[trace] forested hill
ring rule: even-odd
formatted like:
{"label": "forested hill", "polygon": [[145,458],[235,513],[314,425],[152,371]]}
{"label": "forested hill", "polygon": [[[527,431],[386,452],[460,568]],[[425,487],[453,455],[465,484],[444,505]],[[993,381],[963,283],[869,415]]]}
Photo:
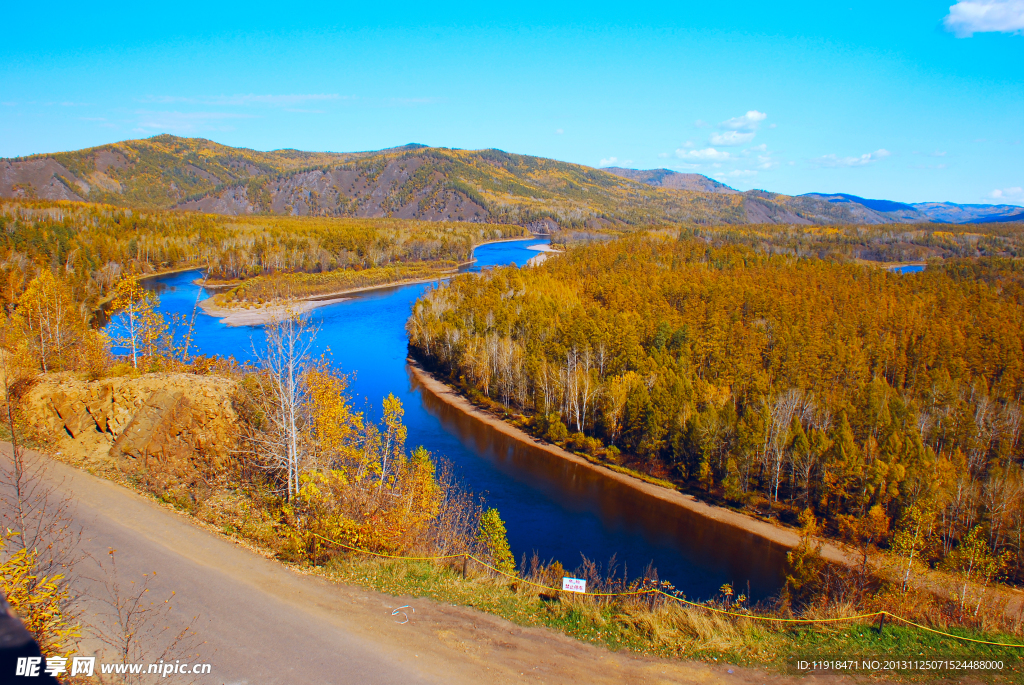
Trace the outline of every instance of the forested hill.
{"label": "forested hill", "polygon": [[412,354],[478,399],[488,397],[505,416],[521,414],[520,426],[576,452],[672,480],[701,496],[793,522],[808,509],[834,534],[857,538],[862,520],[878,523],[872,539],[908,553],[896,532],[915,526],[928,532],[912,542],[918,559],[951,569],[966,549],[996,561],[998,572],[1024,582],[1024,443],[1021,439],[1024,380],[1024,274],[1020,260],[997,257],[935,261],[922,273],[901,275],[843,260],[804,258],[682,234],[678,240],[634,237],[578,247],[536,269],[507,269],[457,278],[420,298],[407,325]]}
{"label": "forested hill", "polygon": [[467,151],[411,145],[376,152],[322,153],[287,150],[263,152],[221,145],[207,140],[164,136],[128,141],[77,151],[0,160],[0,198],[84,200],[140,209],[185,209],[225,215],[263,214],[446,220],[516,224],[540,230],[560,228],[620,228],[658,224],[819,224],[890,223],[908,221],[907,217],[814,197],[793,197],[757,191],[738,193],[705,177],[681,179],[668,170],[621,175],[625,170],[606,171],[575,164],[493,150]]}

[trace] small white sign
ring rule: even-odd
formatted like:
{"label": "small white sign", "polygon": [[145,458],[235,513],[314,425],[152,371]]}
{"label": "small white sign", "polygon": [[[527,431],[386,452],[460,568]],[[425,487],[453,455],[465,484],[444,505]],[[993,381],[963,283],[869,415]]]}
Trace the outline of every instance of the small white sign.
{"label": "small white sign", "polygon": [[573,578],[563,577],[562,590],[571,592],[584,593],[586,592],[586,580]]}

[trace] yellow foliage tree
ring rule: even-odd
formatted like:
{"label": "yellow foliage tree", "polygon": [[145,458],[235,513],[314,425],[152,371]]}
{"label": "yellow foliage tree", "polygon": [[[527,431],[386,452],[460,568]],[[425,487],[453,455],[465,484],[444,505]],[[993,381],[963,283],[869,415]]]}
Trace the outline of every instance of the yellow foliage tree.
{"label": "yellow foliage tree", "polygon": [[390,392],[383,402],[383,429],[380,434],[379,454],[380,458],[380,479],[378,489],[380,491],[389,477],[389,463],[394,472],[392,480],[402,464],[405,456],[404,451],[407,430],[402,421],[404,414],[404,409],[400,401]]}
{"label": "yellow foliage tree", "polygon": [[[0,566],[0,586],[9,603],[38,643],[43,654],[49,656],[69,656],[81,634],[80,626],[63,610],[70,593],[63,576],[59,574],[49,577],[42,577],[33,573],[37,561],[38,551],[22,548],[8,557]],[[0,537],[0,554],[6,546],[6,537]],[[7,537],[17,535],[8,531]]]}
{"label": "yellow foliage tree", "polygon": [[353,410],[347,393],[349,382],[348,376],[335,374],[324,359],[307,371],[305,381],[308,392],[309,413],[308,438],[314,468],[327,468],[344,471],[348,479],[354,479],[361,469],[364,450],[360,449],[364,427],[364,419],[362,413]]}
{"label": "yellow foliage tree", "polygon": [[506,528],[497,509],[491,508],[481,514],[477,539],[477,543],[482,547],[485,554],[489,556],[494,565],[500,572],[511,575],[515,575],[515,562],[508,542]]}
{"label": "yellow foliage tree", "polygon": [[81,342],[87,331],[87,324],[77,310],[69,284],[57,279],[49,269],[43,269],[29,284],[17,303],[16,316],[25,335],[25,341],[42,372],[65,369],[73,350]]}
{"label": "yellow foliage tree", "polygon": [[400,400],[390,394],[383,402],[383,417],[380,425],[366,420],[362,414],[353,410],[347,393],[348,377],[334,373],[324,360],[306,371],[308,424],[304,437],[314,458],[301,476],[297,494],[284,510],[292,525],[291,544],[294,552],[313,563],[323,563],[338,547],[336,543],[369,550],[402,551],[422,540],[427,528],[438,515],[442,494],[432,456],[421,446],[408,455],[405,448],[407,430],[402,421],[404,410]]}
{"label": "yellow foliage tree", "polygon": [[156,295],[142,287],[137,277],[133,274],[120,279],[116,287],[112,303],[112,310],[116,313],[109,327],[114,345],[130,351],[134,368],[138,368],[139,357],[155,357],[161,349],[161,345],[166,342],[168,327],[162,315],[157,311],[159,300]]}

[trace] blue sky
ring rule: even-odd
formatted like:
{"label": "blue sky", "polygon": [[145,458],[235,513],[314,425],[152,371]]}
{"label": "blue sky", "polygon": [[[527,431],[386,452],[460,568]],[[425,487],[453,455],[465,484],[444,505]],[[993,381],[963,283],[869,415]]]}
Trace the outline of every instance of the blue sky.
{"label": "blue sky", "polygon": [[533,3],[484,4],[322,3],[90,3],[8,4],[0,53],[0,157],[65,150],[164,133],[204,137],[232,146],[342,151],[378,149],[413,142],[457,148],[495,148],[597,166],[660,167],[706,174],[741,189],[759,188],[782,193],[839,192],[911,202],[1024,203],[1024,0],[859,1],[767,3],[735,0],[727,4],[700,2],[611,4]]}

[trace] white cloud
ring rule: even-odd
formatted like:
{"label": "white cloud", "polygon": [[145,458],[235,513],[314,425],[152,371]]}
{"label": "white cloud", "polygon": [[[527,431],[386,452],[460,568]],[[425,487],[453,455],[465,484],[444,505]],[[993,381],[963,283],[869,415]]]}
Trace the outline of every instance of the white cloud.
{"label": "white cloud", "polygon": [[1024,188],[1018,187],[1010,187],[1012,188],[996,189],[991,192],[989,197],[993,199],[1019,202],[1024,201]]}
{"label": "white cloud", "polygon": [[737,131],[756,131],[759,125],[767,116],[767,114],[754,110],[752,110],[743,115],[726,120],[719,125],[722,128]]}
{"label": "white cloud", "polygon": [[559,135],[562,135],[564,132],[565,131],[561,128],[557,129],[556,129],[555,133]]}
{"label": "white cloud", "polygon": [[977,32],[992,32],[1015,33],[1024,31],[1024,0],[962,0],[950,7],[949,13],[943,20],[946,29],[961,38],[970,37]]}
{"label": "white cloud", "polygon": [[607,166],[611,166],[615,165],[618,161],[616,157],[613,156],[606,159],[600,159],[599,166],[603,167]]}
{"label": "white cloud", "polygon": [[858,157],[844,157],[840,158],[833,154],[825,155],[811,161],[815,166],[832,168],[865,166],[890,156],[890,152],[884,149],[880,149],[871,153],[866,153]]}
{"label": "white cloud", "polygon": [[757,162],[756,169],[765,170],[769,170],[779,166],[780,162],[776,161],[773,156],[778,153],[769,150],[765,143],[742,150],[742,157],[756,156]]}
{"label": "white cloud", "polygon": [[196,98],[172,96],[150,96],[142,101],[165,104],[179,103],[221,106],[239,106],[256,105],[279,106],[295,106],[310,102],[332,101],[342,99],[349,99],[336,94],[291,94],[277,95],[238,94],[227,96],[200,97]]}
{"label": "white cloud", "polygon": [[716,174],[716,177],[721,178],[745,178],[755,176],[758,172],[755,170],[740,170],[738,169],[723,173]]}
{"label": "white cloud", "polygon": [[660,158],[667,158],[670,156],[669,153],[658,153],[657,157],[658,156]]}
{"label": "white cloud", "polygon": [[710,137],[710,141],[712,145],[727,146],[736,146],[743,145],[752,141],[756,134],[753,132],[748,132],[742,133],[735,130],[730,130],[723,133],[712,133]]}
{"label": "white cloud", "polygon": [[707,148],[698,150],[692,150],[680,149],[676,150],[676,156],[681,159],[685,159],[709,161],[721,161],[733,158],[728,151],[720,151],[712,147]]}
{"label": "white cloud", "polygon": [[709,144],[716,146],[738,146],[750,143],[754,138],[759,125],[768,116],[764,113],[753,109],[743,115],[721,122],[718,127],[725,131],[721,133],[712,133],[709,138]]}
{"label": "white cloud", "polygon": [[188,134],[196,133],[202,130],[215,131],[232,130],[232,127],[214,123],[231,120],[256,118],[251,115],[238,113],[216,112],[140,111],[134,112],[140,117],[134,130],[143,133],[154,131]]}

